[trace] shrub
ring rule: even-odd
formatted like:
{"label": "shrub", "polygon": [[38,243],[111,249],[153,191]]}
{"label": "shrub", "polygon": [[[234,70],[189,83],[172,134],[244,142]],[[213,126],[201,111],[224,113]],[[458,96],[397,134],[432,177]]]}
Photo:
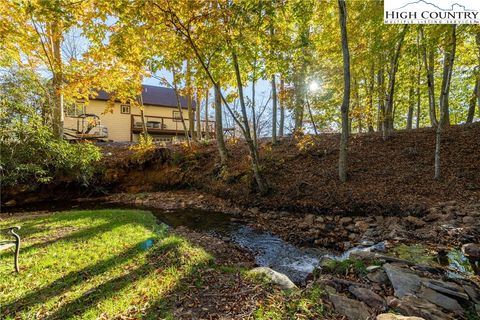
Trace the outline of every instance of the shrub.
{"label": "shrub", "polygon": [[2,125],[0,131],[0,163],[1,183],[2,187],[25,184],[34,187],[39,184],[47,183],[56,178],[67,176],[85,185],[90,181],[96,169],[95,163],[101,158],[100,150],[91,143],[70,144],[69,142],[55,138],[50,128],[42,124],[42,119],[37,114],[21,115],[13,118],[2,115],[1,120]]}

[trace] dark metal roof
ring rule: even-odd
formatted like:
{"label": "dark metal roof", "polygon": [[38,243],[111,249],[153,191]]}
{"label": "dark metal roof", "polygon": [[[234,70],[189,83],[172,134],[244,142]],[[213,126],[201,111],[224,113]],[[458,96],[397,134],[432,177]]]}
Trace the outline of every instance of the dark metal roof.
{"label": "dark metal roof", "polygon": [[[142,85],[142,97],[144,105],[161,106],[166,107],[172,107],[177,108],[177,102],[175,93],[174,89],[163,87],[147,85]],[[99,100],[106,101],[110,99],[110,94],[100,89],[97,96],[92,100]],[[187,108],[187,100],[185,96],[180,96],[180,101],[182,108]],[[192,106],[194,110],[196,105],[194,99],[192,100]]]}

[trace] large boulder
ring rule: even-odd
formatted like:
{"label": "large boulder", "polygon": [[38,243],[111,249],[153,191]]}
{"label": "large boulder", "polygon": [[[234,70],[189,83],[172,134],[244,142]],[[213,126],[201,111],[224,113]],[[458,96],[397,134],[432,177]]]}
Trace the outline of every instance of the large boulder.
{"label": "large boulder", "polygon": [[414,295],[420,289],[421,283],[421,278],[416,274],[407,269],[395,264],[385,264],[383,267],[394,289],[394,295],[399,298],[401,298],[407,295]]}
{"label": "large boulder", "polygon": [[404,315],[411,316],[416,316],[421,317],[427,320],[448,320],[453,318],[442,311],[439,307],[432,303],[424,299],[416,297],[412,295],[408,295],[398,299],[392,299],[389,303],[389,307],[393,308],[396,311]]}
{"label": "large boulder", "polygon": [[464,244],[461,249],[465,256],[475,259],[480,259],[480,244],[468,243],[469,244]]}
{"label": "large boulder", "polygon": [[276,285],[282,289],[284,290],[288,290],[297,289],[297,286],[285,275],[279,272],[273,270],[267,267],[259,267],[252,269],[250,272],[254,274],[260,274],[266,276],[272,284]]}
{"label": "large boulder", "polygon": [[418,294],[418,297],[423,298],[428,301],[437,305],[438,306],[450,311],[454,312],[458,314],[463,314],[463,309],[457,301],[457,300],[451,298],[436,291],[426,287],[422,287],[422,288]]}
{"label": "large boulder", "polygon": [[370,319],[371,316],[369,308],[362,302],[348,298],[348,297],[341,295],[333,294],[329,294],[330,301],[334,304],[335,311],[345,316],[350,320],[365,320]]}
{"label": "large boulder", "polygon": [[372,291],[372,290],[365,288],[353,286],[349,286],[349,290],[358,300],[362,301],[372,308],[381,311],[386,311],[387,307],[387,305],[384,298]]}

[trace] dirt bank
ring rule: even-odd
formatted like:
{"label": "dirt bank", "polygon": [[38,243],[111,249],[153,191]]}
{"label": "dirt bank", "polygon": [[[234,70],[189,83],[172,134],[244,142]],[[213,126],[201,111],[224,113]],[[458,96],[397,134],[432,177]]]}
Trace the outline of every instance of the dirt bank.
{"label": "dirt bank", "polygon": [[349,151],[349,181],[344,185],[337,180],[338,145],[339,135],[329,134],[321,135],[316,142],[310,137],[288,138],[273,146],[269,143],[262,143],[260,152],[263,165],[263,174],[272,190],[267,196],[260,196],[256,191],[250,170],[247,150],[241,142],[229,145],[230,157],[227,169],[222,171],[218,166],[217,152],[214,143],[196,146],[194,152],[189,152],[179,147],[168,149],[159,149],[141,160],[129,149],[110,147],[105,149],[105,177],[101,182],[112,191],[139,192],[178,189],[199,190],[228,200],[240,206],[279,211],[283,210],[308,213],[338,213],[358,215],[382,214],[395,215],[407,213],[424,214],[428,208],[440,202],[453,201],[460,203],[479,203],[480,197],[480,125],[455,126],[445,133],[442,143],[442,179],[438,181],[433,178],[434,158],[434,131],[430,129],[397,132],[385,142],[379,133],[354,135],[351,140]]}

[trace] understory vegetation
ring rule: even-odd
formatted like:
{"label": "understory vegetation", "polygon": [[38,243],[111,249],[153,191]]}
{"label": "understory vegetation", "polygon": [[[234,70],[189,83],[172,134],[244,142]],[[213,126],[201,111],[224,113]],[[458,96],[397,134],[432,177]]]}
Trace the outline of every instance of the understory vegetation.
{"label": "understory vegetation", "polygon": [[41,116],[47,113],[48,101],[51,97],[31,76],[21,71],[16,71],[2,78],[0,85],[0,184],[2,188],[9,187],[21,187],[31,189],[56,179],[74,181],[84,185],[88,184],[96,169],[95,165],[101,158],[100,149],[91,143],[72,144],[64,140],[56,138],[52,130],[51,122],[47,116]]}

